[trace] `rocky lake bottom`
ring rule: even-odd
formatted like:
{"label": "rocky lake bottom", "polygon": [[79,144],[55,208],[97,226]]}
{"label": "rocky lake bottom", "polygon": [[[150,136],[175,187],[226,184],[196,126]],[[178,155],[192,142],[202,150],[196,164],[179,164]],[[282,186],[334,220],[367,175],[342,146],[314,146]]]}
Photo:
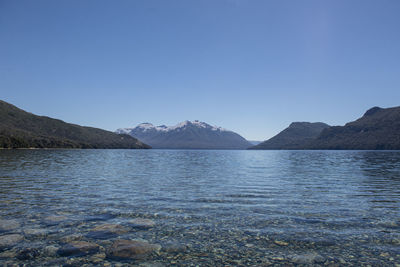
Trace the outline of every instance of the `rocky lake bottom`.
{"label": "rocky lake bottom", "polygon": [[7,266],[395,266],[400,267],[400,152],[366,151],[230,151],[174,150],[18,150],[0,152],[0,265]]}

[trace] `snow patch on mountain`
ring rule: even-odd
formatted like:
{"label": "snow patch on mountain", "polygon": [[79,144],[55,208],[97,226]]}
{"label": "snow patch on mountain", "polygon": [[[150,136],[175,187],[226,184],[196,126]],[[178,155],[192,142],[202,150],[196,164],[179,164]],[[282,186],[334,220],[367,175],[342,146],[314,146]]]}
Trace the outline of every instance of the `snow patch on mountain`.
{"label": "snow patch on mountain", "polygon": [[198,121],[199,120],[191,121],[187,120],[185,121],[177,124],[173,126],[164,126],[166,125],[154,126],[153,124],[149,123],[142,123],[137,126],[133,128],[121,128],[116,130],[117,133],[122,134],[129,134],[132,130],[136,129],[140,129],[146,132],[150,131],[165,132],[173,131],[182,128],[193,126],[199,128],[204,128],[209,129],[213,131],[230,132],[232,131],[230,131],[221,127],[213,126],[210,125],[204,122]]}

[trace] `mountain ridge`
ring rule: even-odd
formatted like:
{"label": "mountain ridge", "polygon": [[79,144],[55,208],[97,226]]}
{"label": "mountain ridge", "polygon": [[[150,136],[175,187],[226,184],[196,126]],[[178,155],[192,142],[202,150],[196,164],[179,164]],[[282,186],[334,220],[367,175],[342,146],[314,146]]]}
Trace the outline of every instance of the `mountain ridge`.
{"label": "mountain ridge", "polygon": [[126,135],[118,135],[112,132],[96,128],[67,123],[61,120],[52,118],[45,116],[39,116],[23,110],[15,106],[4,101],[0,100],[0,148],[116,148],[127,148],[131,149],[144,148],[150,148],[149,146],[130,136]]}
{"label": "mountain ridge", "polygon": [[323,130],[318,138],[308,145],[307,148],[312,149],[332,149],[345,150],[349,149],[354,150],[400,150],[400,106],[397,107],[386,108],[374,107],[366,111],[363,116],[354,121],[346,123],[344,126],[334,126]]}
{"label": "mountain ridge", "polygon": [[291,149],[301,149],[307,143],[311,141],[315,138],[321,133],[323,129],[329,127],[329,125],[321,122],[313,122],[315,123],[307,122],[292,122],[288,127],[283,130],[273,137],[255,146],[248,148],[253,150],[262,149],[270,150]]}
{"label": "mountain ridge", "polygon": [[155,126],[150,123],[142,123],[132,128],[121,128],[116,130],[116,133],[121,133],[128,134],[146,142],[154,148],[171,149],[244,149],[250,147],[252,144],[238,134],[232,131],[205,123],[197,120],[193,121],[186,120],[173,126],[164,126],[166,125]]}
{"label": "mountain ridge", "polygon": [[[273,137],[259,144],[248,149],[284,149],[337,150],[400,150],[400,106],[388,108],[374,107],[367,110],[361,117],[342,126],[332,126],[316,128],[314,132],[306,131],[296,126],[301,125],[311,125],[314,123],[298,122],[292,123],[285,129]],[[297,128],[294,132],[292,128]]]}

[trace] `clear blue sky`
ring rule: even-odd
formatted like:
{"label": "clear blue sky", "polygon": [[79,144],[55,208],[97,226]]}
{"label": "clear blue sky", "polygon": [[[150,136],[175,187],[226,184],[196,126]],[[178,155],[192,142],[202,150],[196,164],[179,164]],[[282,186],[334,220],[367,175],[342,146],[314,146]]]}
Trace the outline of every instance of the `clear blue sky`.
{"label": "clear blue sky", "polygon": [[0,98],[33,113],[59,118],[68,122],[114,130],[121,127],[130,127],[142,122],[172,125],[184,120],[199,120],[236,131],[248,139],[264,140],[274,135],[293,121],[321,121],[334,125],[340,125],[357,118],[367,109],[373,106],[387,107],[400,105],[400,0],[376,0],[289,1],[213,0],[183,1],[151,0],[108,1],[94,0],[40,0],[30,1],[0,0]]}

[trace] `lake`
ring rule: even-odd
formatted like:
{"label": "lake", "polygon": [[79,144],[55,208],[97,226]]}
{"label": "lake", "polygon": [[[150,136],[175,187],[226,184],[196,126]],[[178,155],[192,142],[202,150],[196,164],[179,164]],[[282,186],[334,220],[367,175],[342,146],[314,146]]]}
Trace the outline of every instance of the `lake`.
{"label": "lake", "polygon": [[400,266],[400,151],[264,151],[160,150],[0,150],[0,264],[21,264],[49,266],[60,265],[72,266],[93,265],[116,266],[134,265],[141,266],[221,266],[225,265],[260,266],[292,266],[300,264],[322,266]]}

